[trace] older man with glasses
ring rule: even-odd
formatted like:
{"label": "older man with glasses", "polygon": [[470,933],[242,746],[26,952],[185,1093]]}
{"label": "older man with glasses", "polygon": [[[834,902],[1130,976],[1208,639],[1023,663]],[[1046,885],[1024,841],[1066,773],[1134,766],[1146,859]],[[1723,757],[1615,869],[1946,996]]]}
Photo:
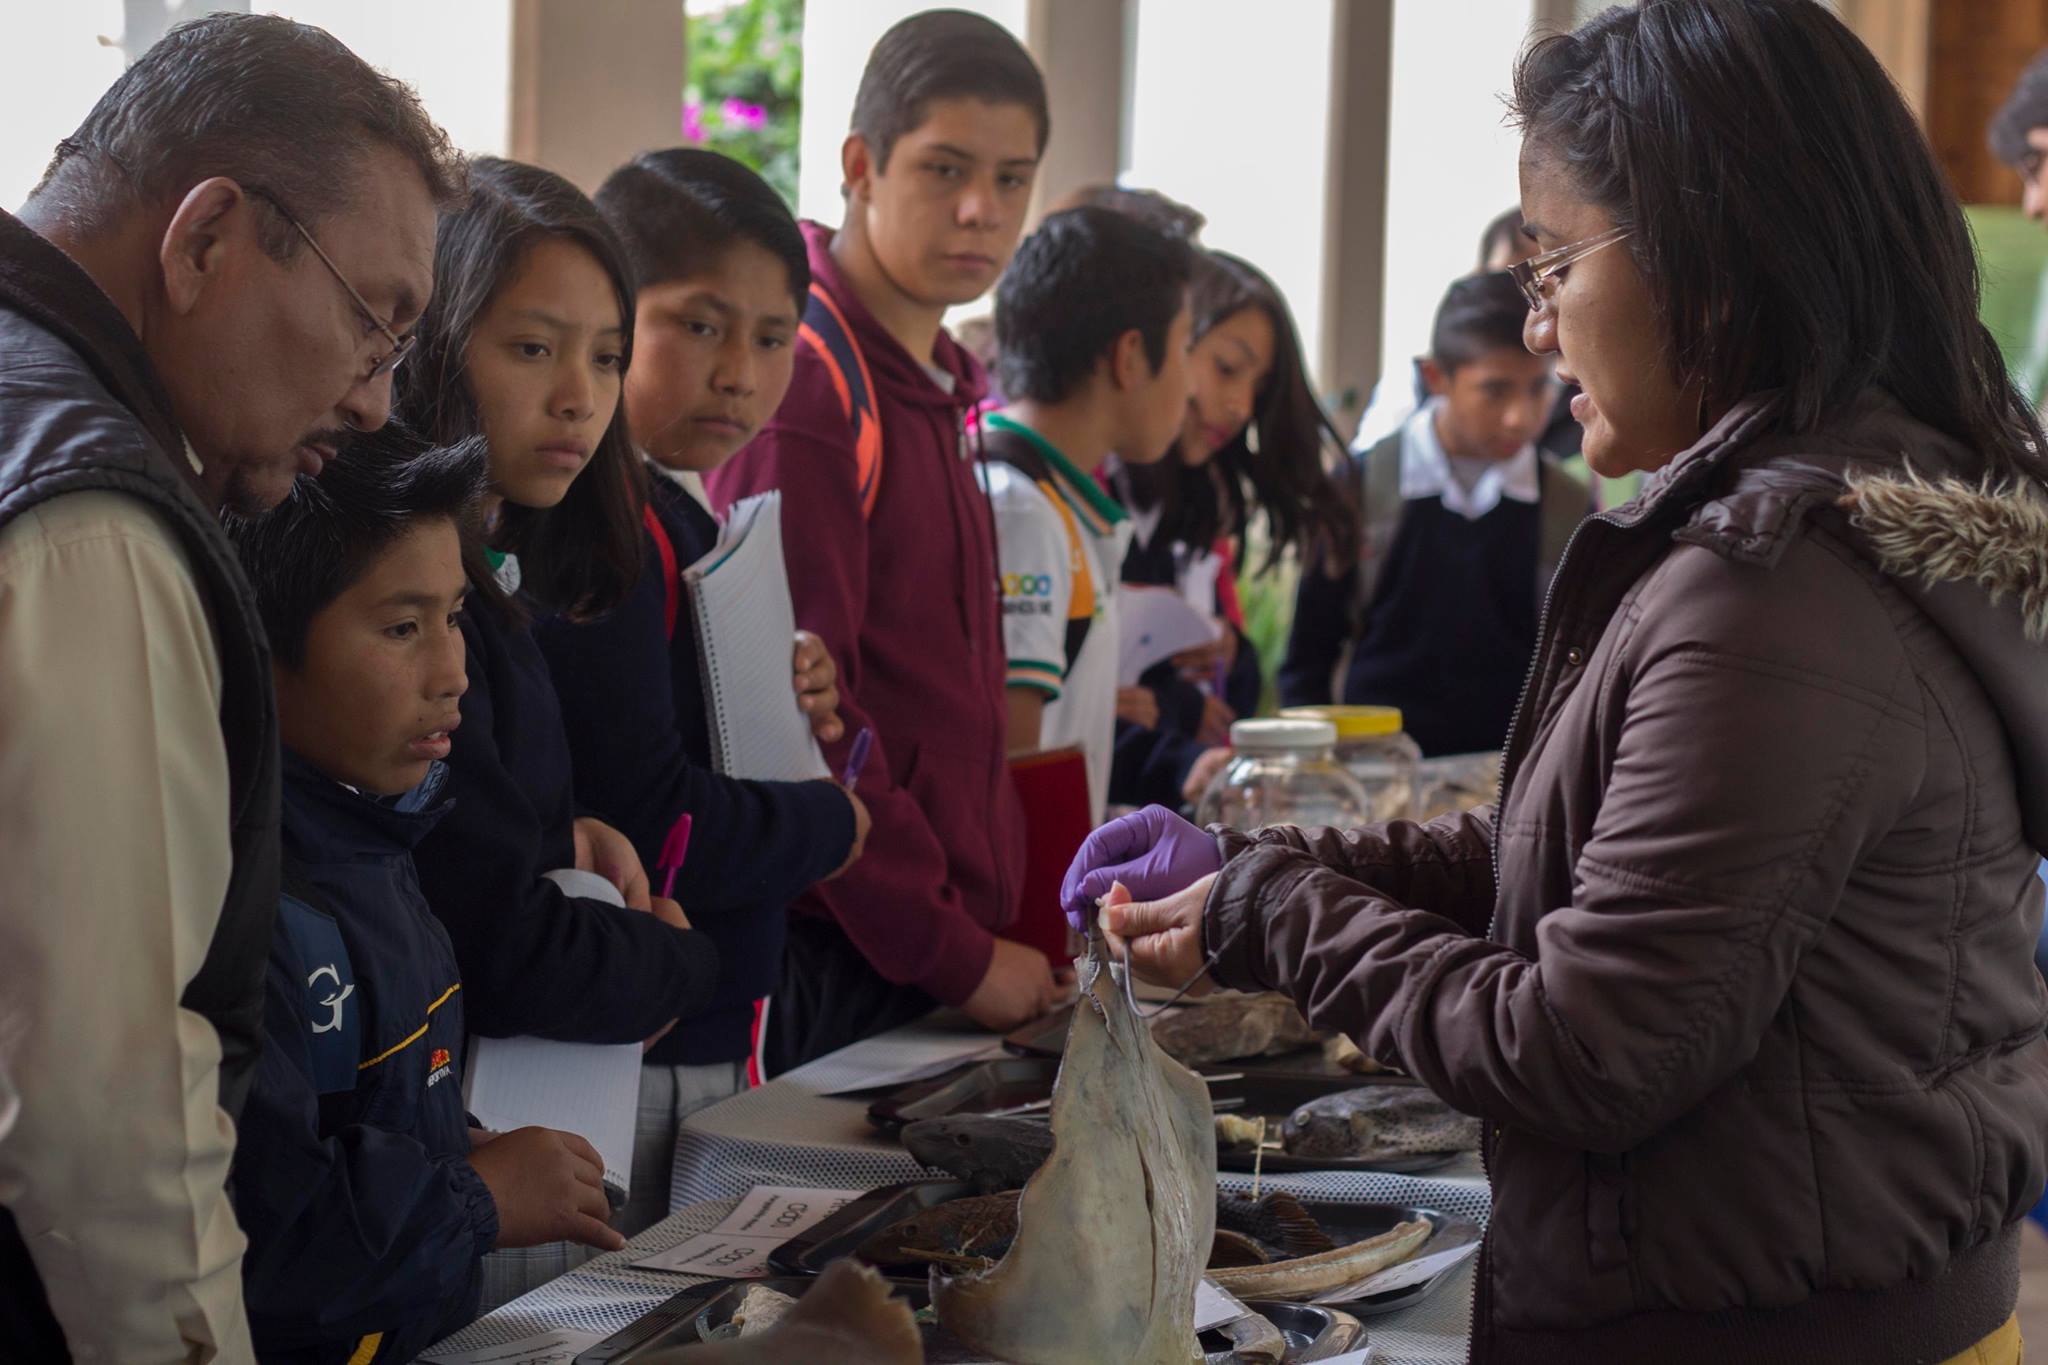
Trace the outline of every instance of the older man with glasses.
{"label": "older man with glasses", "polygon": [[0,212],[0,1055],[21,1101],[0,1149],[0,1357],[23,1360],[240,1360],[252,1355],[239,1277],[242,1239],[226,1194],[234,1126],[261,1040],[264,970],[278,895],[278,748],[268,651],[252,595],[216,518],[274,506],[300,472],[317,474],[347,428],[376,429],[389,416],[390,378],[430,292],[436,210],[460,194],[457,160],[410,90],[372,70],[324,32],[271,17],[219,14],[176,29],[119,78],[58,153],[18,218]]}

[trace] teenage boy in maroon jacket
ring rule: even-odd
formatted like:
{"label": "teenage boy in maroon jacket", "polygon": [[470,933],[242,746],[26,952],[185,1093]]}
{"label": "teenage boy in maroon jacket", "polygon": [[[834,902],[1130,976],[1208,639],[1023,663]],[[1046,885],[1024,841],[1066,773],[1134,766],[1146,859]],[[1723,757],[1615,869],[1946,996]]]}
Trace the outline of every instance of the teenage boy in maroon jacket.
{"label": "teenage boy in maroon jacket", "polygon": [[719,509],[762,489],[781,489],[784,540],[798,623],[822,637],[841,666],[841,712],[848,734],[829,755],[837,765],[862,727],[873,727],[874,745],[856,786],[874,821],[862,862],[797,902],[784,980],[769,1009],[766,1052],[773,1071],[797,1064],[944,1004],[959,1006],[986,1028],[1005,1031],[1048,1010],[1068,984],[1037,951],[996,937],[1015,915],[1023,874],[1023,820],[1006,768],[1005,662],[991,514],[974,478],[977,453],[964,419],[987,390],[983,368],[941,328],[944,310],[991,290],[1017,244],[1049,123],[1042,77],[1024,49],[996,23],[958,11],[932,11],[903,20],[880,39],[863,74],[842,156],[847,206],[842,228],[804,223],[813,278],[835,309],[858,358],[839,347],[838,372],[864,373],[881,449],[861,455],[833,361],[809,335],[798,342],[793,383],[776,417],[747,449],[706,481]]}

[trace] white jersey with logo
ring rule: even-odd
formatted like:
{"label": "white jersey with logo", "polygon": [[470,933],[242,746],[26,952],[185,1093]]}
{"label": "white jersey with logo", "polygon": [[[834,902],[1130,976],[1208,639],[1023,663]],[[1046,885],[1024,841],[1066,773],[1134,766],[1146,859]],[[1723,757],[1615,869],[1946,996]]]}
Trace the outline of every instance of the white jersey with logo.
{"label": "white jersey with logo", "polygon": [[[1086,756],[1093,821],[1103,818],[1113,754],[1119,655],[1116,589],[1133,528],[1127,514],[1108,494],[1037,434],[998,414],[984,419],[984,431],[991,454],[980,475],[995,515],[1008,686],[1033,688],[1047,697],[1040,733],[1041,748],[1079,746]],[[1021,456],[1019,465],[1001,458],[1006,449]]]}

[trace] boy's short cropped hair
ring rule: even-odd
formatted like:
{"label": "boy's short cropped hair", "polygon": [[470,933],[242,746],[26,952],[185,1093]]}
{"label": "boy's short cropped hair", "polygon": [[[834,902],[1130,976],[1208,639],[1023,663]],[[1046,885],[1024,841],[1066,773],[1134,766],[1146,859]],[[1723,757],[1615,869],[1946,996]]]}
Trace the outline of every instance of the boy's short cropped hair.
{"label": "boy's short cropped hair", "polygon": [[992,104],[1019,104],[1032,114],[1038,128],[1038,149],[1042,154],[1049,135],[1049,105],[1042,74],[1027,51],[1008,30],[984,16],[961,10],[941,9],[914,14],[888,29],[871,52],[855,97],[850,129],[868,142],[877,171],[885,171],[896,140],[920,126],[932,100],[969,98]]}
{"label": "boy's short cropped hair", "polygon": [[780,260],[788,273],[791,294],[801,307],[811,283],[808,256],[801,230],[785,202],[756,172],[730,157],[703,148],[681,147],[645,152],[609,175],[593,200],[621,242],[636,290],[698,275],[726,248],[739,241],[752,242]]}
{"label": "boy's short cropped hair", "polygon": [[2048,127],[2048,52],[2043,52],[2030,61],[2007,98],[1992,119],[1987,130],[1990,149],[2006,165],[2018,168],[2026,165],[2031,151],[2027,135],[2036,128]]}
{"label": "boy's short cropped hair", "polygon": [[487,442],[481,436],[438,449],[393,420],[375,433],[353,433],[318,477],[299,475],[287,500],[265,515],[226,517],[226,528],[253,587],[275,658],[289,669],[302,665],[311,620],[362,577],[377,555],[423,522],[447,520],[466,532],[472,531],[488,478]]}
{"label": "boy's short cropped hair", "polygon": [[1529,315],[1528,301],[1507,271],[1471,275],[1453,282],[1440,304],[1432,328],[1430,358],[1447,374],[1492,352],[1507,349],[1526,351],[1523,330]]}
{"label": "boy's short cropped hair", "polygon": [[1120,336],[1137,329],[1154,371],[1162,365],[1172,322],[1186,304],[1195,249],[1135,219],[1106,208],[1084,207],[1050,215],[1021,245],[996,290],[996,323],[1000,378],[1009,398],[1061,402],[1079,389]]}

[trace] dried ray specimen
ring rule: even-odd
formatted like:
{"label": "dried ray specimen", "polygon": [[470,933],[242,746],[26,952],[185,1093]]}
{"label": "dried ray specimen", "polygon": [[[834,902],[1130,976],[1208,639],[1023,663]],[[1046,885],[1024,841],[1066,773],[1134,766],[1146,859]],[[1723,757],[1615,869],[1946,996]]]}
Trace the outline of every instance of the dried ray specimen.
{"label": "dried ray specimen", "polygon": [[1020,1199],[1018,1234],[1001,1263],[985,1273],[950,1279],[933,1271],[933,1300],[942,1326],[970,1347],[1018,1365],[1183,1365],[1203,1359],[1192,1329],[1195,1292],[1213,1239],[1215,1214],[1215,1148],[1210,1101],[1204,1083],[1158,1048],[1136,1010],[1124,967],[1112,965],[1099,925],[1091,929],[1081,994],[1051,1103],[1054,1152],[1027,1184]]}

